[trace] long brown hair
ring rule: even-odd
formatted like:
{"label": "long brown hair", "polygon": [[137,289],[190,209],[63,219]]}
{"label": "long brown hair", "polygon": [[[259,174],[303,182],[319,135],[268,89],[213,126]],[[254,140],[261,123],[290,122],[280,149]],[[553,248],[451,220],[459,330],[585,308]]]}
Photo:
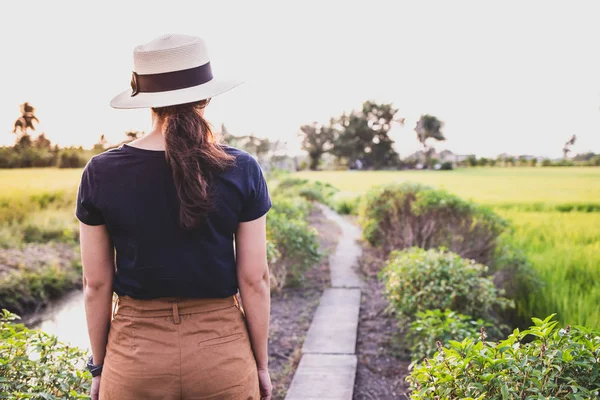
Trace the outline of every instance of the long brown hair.
{"label": "long brown hair", "polygon": [[212,182],[215,174],[224,171],[233,166],[235,158],[224,151],[223,147],[217,143],[208,123],[202,116],[202,110],[209,103],[205,99],[199,102],[156,108],[152,108],[153,112],[163,121],[163,129],[166,146],[166,159],[171,169],[180,203],[179,220],[181,226],[186,229],[190,229],[200,226],[209,212],[213,209],[213,199]]}

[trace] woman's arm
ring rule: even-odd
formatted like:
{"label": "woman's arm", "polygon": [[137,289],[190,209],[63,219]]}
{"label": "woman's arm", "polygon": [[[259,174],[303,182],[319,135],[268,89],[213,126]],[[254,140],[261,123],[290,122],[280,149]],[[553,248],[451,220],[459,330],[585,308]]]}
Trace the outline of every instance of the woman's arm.
{"label": "woman's arm", "polygon": [[269,272],[267,263],[266,244],[266,215],[252,221],[240,223],[235,237],[236,243],[237,274],[241,297],[249,332],[252,347],[259,370],[268,370],[268,338],[270,311],[270,295]]}
{"label": "woman's arm", "polygon": [[92,352],[94,365],[103,365],[111,317],[112,301],[112,288],[114,272],[114,249],[105,225],[92,226],[80,223],[80,240],[83,271],[83,278],[84,298],[88,331]]}

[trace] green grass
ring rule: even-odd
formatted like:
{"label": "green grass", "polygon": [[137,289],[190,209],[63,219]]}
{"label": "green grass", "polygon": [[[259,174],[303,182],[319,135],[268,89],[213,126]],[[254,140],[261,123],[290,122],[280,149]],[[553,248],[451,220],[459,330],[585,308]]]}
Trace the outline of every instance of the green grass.
{"label": "green grass", "polygon": [[450,171],[419,171],[301,172],[296,176],[330,183],[342,190],[338,196],[349,198],[362,194],[375,185],[405,181],[416,181],[447,190],[458,195],[493,207],[512,222],[515,231],[506,239],[525,251],[545,287],[537,293],[524,293],[520,303],[523,307],[521,314],[529,316],[544,316],[556,312],[563,323],[600,327],[600,168],[572,168],[475,168]]}
{"label": "green grass", "polygon": [[0,194],[0,198],[11,198],[27,196],[38,195],[49,192],[75,192],[82,174],[82,169],[35,168],[27,169],[0,169],[0,183],[2,190]]}
{"label": "green grass", "polygon": [[564,324],[579,324],[599,328],[600,322],[600,213],[578,213],[501,211],[500,214],[510,219],[514,227],[514,232],[507,240],[525,251],[545,286],[537,293],[523,294],[522,315],[549,315],[556,312]]}
{"label": "green grass", "polygon": [[340,171],[299,172],[296,176],[329,183],[341,190],[340,196],[349,197],[363,193],[372,186],[396,182],[415,181],[447,190],[462,197],[488,205],[518,207],[524,206],[531,207],[537,204],[541,207],[568,204],[598,204],[600,209],[600,168],[590,167],[572,167],[558,168],[472,168],[447,171]]}

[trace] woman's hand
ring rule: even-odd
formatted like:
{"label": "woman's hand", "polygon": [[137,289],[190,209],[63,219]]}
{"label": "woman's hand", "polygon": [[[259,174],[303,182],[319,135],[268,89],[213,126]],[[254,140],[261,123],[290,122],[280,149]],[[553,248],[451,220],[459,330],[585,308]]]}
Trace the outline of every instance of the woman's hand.
{"label": "woman's hand", "polygon": [[101,375],[100,375],[96,377],[93,377],[91,389],[91,400],[98,400],[99,398],[99,394],[101,378]]}
{"label": "woman's hand", "polygon": [[260,389],[261,400],[271,400],[272,392],[272,385],[271,380],[268,369],[258,369],[258,374]]}

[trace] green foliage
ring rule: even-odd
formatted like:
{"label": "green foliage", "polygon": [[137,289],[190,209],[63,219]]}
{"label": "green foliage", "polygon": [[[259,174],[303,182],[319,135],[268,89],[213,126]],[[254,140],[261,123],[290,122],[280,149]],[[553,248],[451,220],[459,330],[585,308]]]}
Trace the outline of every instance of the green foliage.
{"label": "green foliage", "polygon": [[476,338],[479,333],[480,327],[485,326],[489,331],[500,332],[491,324],[486,322],[481,319],[475,320],[468,316],[449,310],[434,309],[416,313],[415,319],[411,324],[407,334],[406,339],[410,345],[411,355],[413,363],[421,362],[424,358],[431,358],[438,350],[437,341],[445,345],[451,340],[460,341],[468,337]]}
{"label": "green foliage", "polygon": [[72,210],[46,210],[28,215],[25,220],[20,226],[23,236],[24,242],[34,242],[45,243],[50,241],[59,242],[74,242],[78,240],[78,225],[74,216]]}
{"label": "green foliage", "polygon": [[391,184],[390,185],[373,189],[368,192],[361,208],[361,219],[364,237],[371,245],[379,247],[386,253],[415,246],[425,248],[446,247],[464,257],[487,263],[492,259],[498,235],[507,227],[507,222],[489,209],[464,200],[443,190],[438,190],[415,183]]}
{"label": "green foliage", "polygon": [[285,215],[289,219],[297,219],[302,220],[307,218],[311,211],[312,205],[308,200],[303,197],[297,196],[292,197],[280,195],[272,196],[272,211]]}
{"label": "green foliage", "polygon": [[278,183],[272,191],[273,196],[284,196],[289,197],[296,196],[300,196],[310,201],[315,201],[332,206],[333,206],[333,196],[338,190],[330,184],[317,181],[311,181],[304,179],[299,179],[294,177],[290,177],[282,180]]}
{"label": "green foliage", "polygon": [[343,215],[358,215],[359,211],[359,207],[361,199],[358,195],[357,197],[336,199],[334,203],[336,212]]}
{"label": "green foliage", "polygon": [[450,309],[459,313],[485,319],[489,321],[495,321],[495,311],[513,305],[510,301],[500,296],[491,279],[485,276],[488,268],[471,260],[463,259],[457,254],[447,251],[434,249],[426,250],[419,248],[411,248],[405,251],[396,251],[392,252],[386,265],[380,273],[380,277],[383,281],[385,288],[384,292],[397,316],[402,319],[413,319],[416,313],[434,309]]}
{"label": "green foliage", "polygon": [[322,255],[319,250],[319,244],[317,232],[303,219],[291,218],[285,214],[272,209],[267,218],[267,239],[274,244],[277,253],[276,260],[270,264],[271,279],[271,288],[277,291],[285,286],[296,285],[302,281],[304,273],[321,260]]}
{"label": "green foliage", "polygon": [[336,157],[347,161],[350,166],[359,159],[362,163],[364,168],[372,168],[377,169],[393,167],[397,167],[399,159],[398,155],[393,148],[393,141],[388,134],[398,110],[393,108],[392,104],[379,104],[369,101],[363,104],[362,109],[353,111],[349,115],[343,114],[336,122],[334,126],[338,127],[339,133],[334,141],[332,152]]}
{"label": "green foliage", "polygon": [[81,151],[70,149],[61,152],[59,159],[58,166],[60,168],[82,168],[88,163],[89,159],[84,157]]}
{"label": "green foliage", "polygon": [[443,164],[442,162],[440,169],[443,170],[453,170],[453,164],[450,162],[444,162]]}
{"label": "green foliage", "polygon": [[[559,329],[556,322],[552,321],[554,314],[543,320],[533,318],[534,325],[529,330],[521,331],[517,329],[505,340],[496,343],[487,341],[484,328],[478,340],[468,337],[460,341],[450,341],[448,346],[439,345],[439,351],[434,358],[426,360],[415,368],[407,379],[412,389],[411,399],[488,399],[492,400],[523,399],[594,399],[600,397],[600,331],[576,326]],[[522,340],[527,337],[533,340],[527,344]]]}
{"label": "green foliage", "polygon": [[0,307],[21,313],[31,309],[52,299],[75,287],[80,281],[81,271],[76,268],[76,263],[71,267],[62,267],[55,263],[45,263],[35,268],[23,266],[20,268],[0,275]]}
{"label": "green foliage", "polygon": [[[532,315],[547,315],[557,311],[562,324],[572,323],[600,329],[600,267],[600,213],[556,212],[521,212],[510,210],[501,214],[513,221],[514,228],[502,235],[500,250],[505,247],[519,249],[528,260],[540,283],[528,284],[529,289],[516,288],[515,295],[519,316],[528,318]],[[518,284],[523,285],[523,277],[518,277]],[[511,290],[506,288],[510,295]]]}
{"label": "green foliage", "polygon": [[84,369],[86,354],[80,349],[66,345],[58,341],[56,337],[45,333],[41,331],[31,330],[20,324],[11,323],[19,317],[4,310],[0,318],[0,398],[19,399],[88,399],[89,387],[91,376]]}
{"label": "green foliage", "polygon": [[331,149],[333,141],[335,137],[335,130],[333,126],[336,122],[332,119],[328,125],[322,125],[315,122],[311,124],[301,126],[299,134],[301,141],[302,149],[307,151],[310,160],[310,164],[309,168],[312,170],[317,170],[319,166],[322,155]]}

